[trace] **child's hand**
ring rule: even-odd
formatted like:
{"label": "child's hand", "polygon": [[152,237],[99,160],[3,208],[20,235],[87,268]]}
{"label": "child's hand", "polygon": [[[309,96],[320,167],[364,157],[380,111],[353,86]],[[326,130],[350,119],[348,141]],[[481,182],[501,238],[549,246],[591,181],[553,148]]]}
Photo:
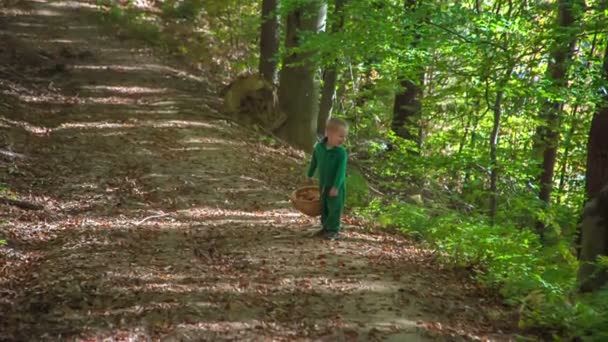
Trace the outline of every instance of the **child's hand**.
{"label": "child's hand", "polygon": [[332,197],[336,197],[338,194],[338,189],[334,187],[332,187],[329,192],[329,196]]}

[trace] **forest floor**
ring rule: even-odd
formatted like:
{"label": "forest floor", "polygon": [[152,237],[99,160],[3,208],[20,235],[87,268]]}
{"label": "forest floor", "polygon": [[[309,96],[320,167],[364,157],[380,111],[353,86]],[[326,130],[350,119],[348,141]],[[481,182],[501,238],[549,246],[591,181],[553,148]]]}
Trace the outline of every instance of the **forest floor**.
{"label": "forest floor", "polygon": [[396,234],[371,231],[357,224],[345,225],[343,240],[330,242],[310,237],[316,222],[292,210],[286,198],[297,182],[306,162],[303,153],[271,142],[250,130],[217,118],[217,84],[178,68],[175,62],[157,55],[141,43],[122,39],[100,24],[96,7],[81,1],[35,1],[0,10],[0,186],[5,194],[45,206],[43,210],[28,210],[4,203],[0,205],[0,238],[8,241],[0,249],[0,340],[30,341],[51,340],[123,341],[148,340],[188,341],[215,340],[433,341],[486,340],[504,341],[515,340],[517,316],[471,280],[467,273],[442,267],[431,252]]}

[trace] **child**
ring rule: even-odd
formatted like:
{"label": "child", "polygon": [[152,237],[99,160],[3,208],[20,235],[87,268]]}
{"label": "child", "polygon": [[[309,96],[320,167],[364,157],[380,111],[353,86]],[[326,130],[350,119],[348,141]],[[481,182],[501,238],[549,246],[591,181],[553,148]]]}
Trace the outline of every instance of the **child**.
{"label": "child", "polygon": [[319,176],[320,197],[322,209],[321,219],[322,229],[315,234],[330,240],[335,240],[339,238],[341,214],[344,206],[345,194],[345,184],[347,161],[347,153],[342,145],[344,142],[348,133],[348,126],[346,122],[340,119],[333,118],[327,121],[326,130],[326,136],[323,140],[316,144],[313,151],[312,158],[308,172],[308,177],[312,178],[316,170],[319,170]]}

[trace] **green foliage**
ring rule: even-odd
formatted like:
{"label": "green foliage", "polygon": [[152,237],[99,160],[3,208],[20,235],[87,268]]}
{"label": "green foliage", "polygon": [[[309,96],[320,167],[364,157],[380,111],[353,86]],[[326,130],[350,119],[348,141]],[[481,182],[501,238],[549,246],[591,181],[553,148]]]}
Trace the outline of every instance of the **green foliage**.
{"label": "green foliage", "polygon": [[190,0],[178,1],[173,0],[164,2],[161,8],[163,12],[164,17],[168,19],[182,19],[191,22],[195,22],[200,16],[204,8],[204,2],[200,0]]}
{"label": "green foliage", "polygon": [[153,45],[157,45],[161,43],[161,32],[158,26],[147,17],[144,13],[133,7],[122,8],[122,7],[115,5],[111,5],[105,17],[110,22],[123,26],[133,38],[142,40]]}
{"label": "green foliage", "polygon": [[347,176],[346,187],[346,201],[345,206],[350,209],[362,207],[365,207],[369,201],[370,197],[370,193],[369,186],[365,178],[361,172],[353,168],[349,168]]}
{"label": "green foliage", "polygon": [[258,3],[252,0],[228,0],[220,2],[209,2],[198,0],[174,0],[159,2],[149,5],[159,7],[155,9],[138,6],[133,1],[125,5],[112,0],[99,0],[97,5],[105,9],[104,19],[120,28],[121,33],[129,37],[145,41],[181,58],[193,67],[209,67],[234,76],[246,70],[253,70],[257,65],[257,34],[256,30],[259,26]]}
{"label": "green foliage", "polygon": [[457,211],[440,206],[431,209],[414,204],[399,201],[385,204],[376,199],[372,201],[368,207],[359,212],[372,219],[381,226],[397,228],[406,234],[425,241],[431,247],[437,250],[441,261],[449,265],[474,269],[476,277],[480,283],[487,287],[499,290],[508,302],[521,310],[521,327],[543,327],[554,331],[559,335],[568,337],[581,336],[588,336],[590,340],[599,341],[608,334],[607,324],[608,310],[608,289],[599,293],[581,298],[572,298],[575,288],[577,262],[566,240],[549,247],[543,247],[536,234],[531,231],[503,225],[493,226],[489,225],[485,216],[479,215],[464,215]]}

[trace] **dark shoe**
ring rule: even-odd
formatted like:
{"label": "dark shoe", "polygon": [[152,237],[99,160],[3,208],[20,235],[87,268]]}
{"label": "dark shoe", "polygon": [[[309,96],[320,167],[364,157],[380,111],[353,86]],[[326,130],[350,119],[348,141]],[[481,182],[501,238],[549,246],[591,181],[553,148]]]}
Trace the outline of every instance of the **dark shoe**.
{"label": "dark shoe", "polygon": [[312,234],[311,233],[311,237],[321,237],[325,236],[326,232],[326,230],[325,229],[321,229],[317,231]]}
{"label": "dark shoe", "polygon": [[339,232],[327,232],[324,234],[324,238],[327,240],[333,241],[338,240],[342,237],[341,236]]}

